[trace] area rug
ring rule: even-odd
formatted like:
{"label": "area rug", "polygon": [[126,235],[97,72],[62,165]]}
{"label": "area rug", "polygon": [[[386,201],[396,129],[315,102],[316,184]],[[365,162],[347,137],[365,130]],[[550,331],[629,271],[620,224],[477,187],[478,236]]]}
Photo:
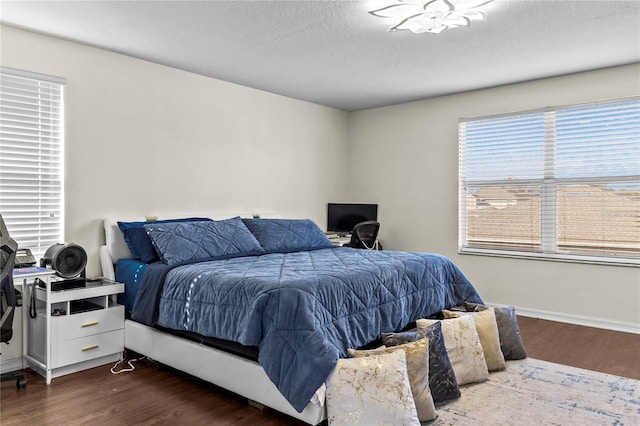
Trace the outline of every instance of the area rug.
{"label": "area rug", "polygon": [[640,381],[586,370],[529,358],[517,361],[508,361],[506,370],[492,373],[485,382],[461,386],[461,398],[437,407],[439,417],[425,425],[502,425],[559,425],[563,426],[576,425],[635,425],[640,425]]}

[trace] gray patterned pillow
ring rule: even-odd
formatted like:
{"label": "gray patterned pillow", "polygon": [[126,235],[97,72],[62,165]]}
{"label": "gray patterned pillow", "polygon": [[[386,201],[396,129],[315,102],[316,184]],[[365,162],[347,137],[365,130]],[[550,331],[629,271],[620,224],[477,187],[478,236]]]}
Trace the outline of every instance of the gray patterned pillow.
{"label": "gray patterned pillow", "polygon": [[[501,350],[506,360],[514,360],[523,359],[527,357],[526,351],[521,337],[514,306],[501,306],[494,308],[499,335]],[[481,311],[489,308],[484,305],[472,303],[465,303],[464,308],[468,311]]]}
{"label": "gray patterned pillow", "polygon": [[429,385],[433,400],[437,403],[459,398],[461,394],[458,385],[453,369],[450,362],[444,342],[441,325],[439,322],[426,327],[418,332],[411,331],[396,333],[385,333],[381,335],[384,346],[394,346],[412,341],[411,338],[415,340],[425,338],[429,339]]}
{"label": "gray patterned pillow", "polygon": [[383,344],[388,347],[391,347],[412,342],[418,340],[417,331],[404,331],[406,332],[390,333],[381,333],[380,336]]}

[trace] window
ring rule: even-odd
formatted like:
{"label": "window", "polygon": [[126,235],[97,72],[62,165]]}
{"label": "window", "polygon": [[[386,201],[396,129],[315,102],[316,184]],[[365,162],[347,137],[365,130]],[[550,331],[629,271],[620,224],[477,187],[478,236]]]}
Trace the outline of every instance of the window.
{"label": "window", "polygon": [[459,126],[459,239],[459,247],[461,252],[617,263],[640,264],[640,99],[634,98],[621,100],[495,116],[461,120]]}
{"label": "window", "polygon": [[64,79],[4,67],[0,67],[0,210],[9,231],[21,248],[31,248],[35,257],[41,257],[48,247],[63,240],[63,97]]}

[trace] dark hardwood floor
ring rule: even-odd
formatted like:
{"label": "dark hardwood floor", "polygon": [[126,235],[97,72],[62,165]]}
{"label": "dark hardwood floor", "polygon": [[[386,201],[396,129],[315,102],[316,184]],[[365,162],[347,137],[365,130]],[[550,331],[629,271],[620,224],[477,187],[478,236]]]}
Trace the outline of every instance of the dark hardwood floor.
{"label": "dark hardwood floor", "polygon": [[[160,367],[154,362],[139,362],[134,372],[114,375],[109,372],[110,366],[104,366],[54,379],[50,386],[46,386],[42,377],[28,370],[27,375],[29,382],[26,389],[16,391],[15,382],[3,382],[0,392],[0,424],[5,425],[165,425],[302,425],[302,423],[267,409],[262,411],[247,404],[245,400],[216,387],[182,375],[178,372]],[[524,317],[519,317],[519,323],[525,346],[530,357],[636,379],[640,379],[640,335],[584,327]]]}
{"label": "dark hardwood floor", "polygon": [[530,357],[581,368],[640,380],[640,334],[634,334],[593,328],[526,317],[518,317],[518,322],[527,353]]}

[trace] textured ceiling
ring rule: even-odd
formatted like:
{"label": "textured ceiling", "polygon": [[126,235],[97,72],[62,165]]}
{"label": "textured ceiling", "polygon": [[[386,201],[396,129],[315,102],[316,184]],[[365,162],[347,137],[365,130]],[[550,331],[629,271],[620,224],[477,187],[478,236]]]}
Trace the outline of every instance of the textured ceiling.
{"label": "textured ceiling", "polygon": [[470,27],[447,30],[440,34],[415,34],[408,32],[385,32],[391,22],[368,14],[381,0],[353,1],[5,1],[0,2],[0,20],[4,23],[80,42],[169,66],[271,92],[345,110],[357,110],[611,66],[640,62],[640,1],[582,0],[497,0],[485,7],[488,17],[487,22],[473,22]]}

